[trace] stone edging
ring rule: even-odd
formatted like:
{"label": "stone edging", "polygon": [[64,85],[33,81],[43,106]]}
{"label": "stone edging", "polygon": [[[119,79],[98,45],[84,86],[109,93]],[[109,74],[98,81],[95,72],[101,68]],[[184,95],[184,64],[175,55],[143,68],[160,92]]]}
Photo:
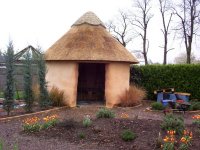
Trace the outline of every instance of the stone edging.
{"label": "stone edging", "polygon": [[136,108],[142,106],[144,104],[140,104],[132,107],[128,107],[116,106],[112,108]]}
{"label": "stone edging", "polygon": [[[162,112],[164,110],[153,110],[149,108],[151,107],[148,107],[144,110],[154,112]],[[195,110],[197,111],[186,111],[184,112],[191,113],[200,113],[200,110]],[[150,109],[147,109],[148,108]]]}
{"label": "stone edging", "polygon": [[46,110],[33,113],[26,114],[22,115],[14,116],[10,117],[0,118],[0,121],[7,121],[10,120],[8,121],[20,118],[29,117],[30,116],[37,115],[45,113],[48,113],[52,111],[58,111],[62,110],[66,108],[70,108],[67,106],[62,106],[64,107],[55,108]]}

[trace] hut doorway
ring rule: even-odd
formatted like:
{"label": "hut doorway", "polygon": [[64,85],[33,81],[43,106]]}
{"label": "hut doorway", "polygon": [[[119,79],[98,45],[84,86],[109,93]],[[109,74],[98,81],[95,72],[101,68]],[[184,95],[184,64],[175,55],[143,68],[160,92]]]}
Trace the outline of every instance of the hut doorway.
{"label": "hut doorway", "polygon": [[105,88],[105,64],[101,63],[79,63],[79,70],[77,96],[78,103],[89,103],[100,102],[104,102]]}

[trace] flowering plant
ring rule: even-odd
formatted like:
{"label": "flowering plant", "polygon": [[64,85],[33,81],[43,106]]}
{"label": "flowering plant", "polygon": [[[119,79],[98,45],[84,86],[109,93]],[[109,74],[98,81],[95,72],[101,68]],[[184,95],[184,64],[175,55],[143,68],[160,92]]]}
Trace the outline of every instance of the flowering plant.
{"label": "flowering plant", "polygon": [[187,150],[191,144],[192,136],[192,132],[188,131],[189,130],[184,130],[183,136],[181,137],[180,142],[181,143],[179,149],[182,150]]}
{"label": "flowering plant", "polygon": [[37,117],[31,117],[33,118],[28,118],[24,120],[23,121],[23,130],[26,131],[31,132],[35,132],[40,130],[40,124],[38,123],[40,119]]}
{"label": "flowering plant", "polygon": [[50,115],[52,116],[47,116],[43,118],[44,124],[43,123],[41,127],[43,128],[41,129],[47,129],[54,126],[58,123],[59,119],[58,121],[58,116],[56,115]]}
{"label": "flowering plant", "polygon": [[129,118],[129,115],[126,113],[122,113],[120,117],[125,119]]}
{"label": "flowering plant", "polygon": [[29,132],[36,132],[41,130],[42,129],[46,129],[50,127],[52,127],[58,123],[58,116],[56,115],[50,115],[52,116],[48,116],[44,117],[41,121],[40,118],[37,117],[27,118],[23,120],[23,130]]}
{"label": "flowering plant", "polygon": [[200,114],[196,115],[195,115],[191,118],[193,118],[193,123],[198,125],[200,128]]}
{"label": "flowering plant", "polygon": [[188,130],[184,130],[183,133],[182,138],[181,136],[180,140],[176,140],[175,134],[177,133],[173,130],[168,130],[167,132],[167,136],[166,134],[165,138],[163,138],[163,145],[161,145],[161,148],[164,150],[174,150],[175,148],[175,144],[179,142],[179,146],[178,149],[181,150],[188,150],[188,149],[191,144],[192,136],[192,132],[191,132]]}
{"label": "flowering plant", "polygon": [[164,150],[174,150],[174,145],[176,141],[175,138],[175,132],[176,134],[175,130],[169,130],[168,129],[167,134],[163,140],[164,144],[161,146],[163,149]]}

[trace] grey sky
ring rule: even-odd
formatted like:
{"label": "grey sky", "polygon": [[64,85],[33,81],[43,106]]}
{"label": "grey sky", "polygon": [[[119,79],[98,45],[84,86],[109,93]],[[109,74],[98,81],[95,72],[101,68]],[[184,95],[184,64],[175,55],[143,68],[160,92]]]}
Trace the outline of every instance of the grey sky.
{"label": "grey sky", "polygon": [[[132,8],[132,0],[0,0],[0,49],[5,49],[8,42],[9,38],[13,40],[16,50],[20,50],[24,48],[30,44],[34,46],[39,45],[45,50],[49,47],[65,33],[69,30],[70,26],[83,14],[88,11],[93,11],[104,23],[111,19],[117,14],[119,9],[126,10]],[[158,8],[155,3],[158,0],[153,0],[154,2],[152,10],[154,14],[153,18],[149,24],[149,30],[148,37],[150,40],[149,58],[153,60],[153,62],[162,62],[163,57],[162,50],[159,46],[161,46],[162,40],[162,34],[160,31],[160,20],[159,15]],[[174,57],[180,52],[180,43],[176,42],[170,42],[171,46],[176,48],[174,51],[169,53],[169,60],[171,63]],[[128,47],[128,49],[140,49],[142,43],[138,40],[134,40]],[[184,48],[182,51],[184,52]]]}

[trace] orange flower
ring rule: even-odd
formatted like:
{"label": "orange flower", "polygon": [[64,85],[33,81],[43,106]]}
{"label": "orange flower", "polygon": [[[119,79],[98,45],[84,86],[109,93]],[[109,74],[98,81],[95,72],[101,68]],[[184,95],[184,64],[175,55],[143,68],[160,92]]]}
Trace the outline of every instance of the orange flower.
{"label": "orange flower", "polygon": [[121,118],[129,118],[129,115],[126,113],[122,113],[121,116]]}
{"label": "orange flower", "polygon": [[37,117],[31,117],[33,118],[28,118],[23,120],[23,124],[24,123],[28,125],[31,125],[37,123],[40,119]]}
{"label": "orange flower", "polygon": [[199,120],[200,118],[200,114],[196,115],[195,115],[191,118]]}
{"label": "orange flower", "polygon": [[56,115],[50,115],[52,116],[47,116],[42,119],[46,122],[59,118],[58,117],[57,115]]}

